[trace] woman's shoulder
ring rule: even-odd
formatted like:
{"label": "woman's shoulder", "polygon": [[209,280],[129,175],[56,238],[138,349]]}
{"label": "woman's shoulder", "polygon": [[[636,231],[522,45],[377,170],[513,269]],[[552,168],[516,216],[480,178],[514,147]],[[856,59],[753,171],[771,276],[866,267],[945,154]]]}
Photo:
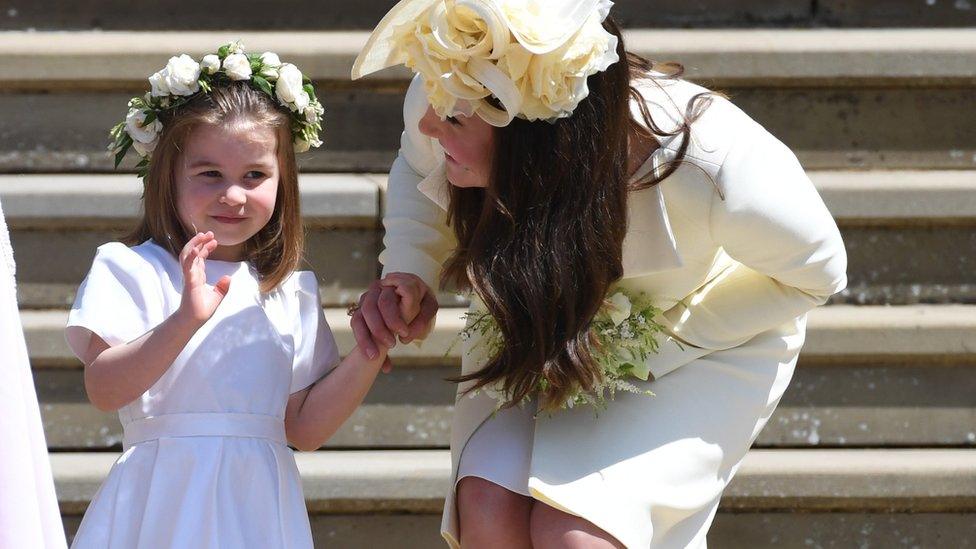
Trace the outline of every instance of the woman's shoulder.
{"label": "woman's shoulder", "polygon": [[[645,78],[635,81],[634,86],[643,98],[649,114],[659,129],[667,133],[676,132],[687,118],[691,117],[691,138],[686,154],[686,159],[700,165],[710,172],[720,167],[731,147],[747,133],[751,133],[761,126],[725,96],[702,86],[680,78],[672,78],[662,74],[655,73]],[[681,133],[671,136],[659,137],[664,148],[675,154],[681,146],[682,138]],[[640,120],[639,106],[633,105],[634,114]]]}

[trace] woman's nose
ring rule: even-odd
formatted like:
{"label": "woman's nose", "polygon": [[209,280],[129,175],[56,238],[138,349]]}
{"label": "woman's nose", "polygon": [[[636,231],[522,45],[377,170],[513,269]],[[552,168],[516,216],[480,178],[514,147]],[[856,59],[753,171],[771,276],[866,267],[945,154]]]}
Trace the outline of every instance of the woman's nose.
{"label": "woman's nose", "polygon": [[441,135],[444,122],[439,118],[432,107],[428,106],[428,108],[418,124],[418,128],[421,133],[433,139],[438,139]]}

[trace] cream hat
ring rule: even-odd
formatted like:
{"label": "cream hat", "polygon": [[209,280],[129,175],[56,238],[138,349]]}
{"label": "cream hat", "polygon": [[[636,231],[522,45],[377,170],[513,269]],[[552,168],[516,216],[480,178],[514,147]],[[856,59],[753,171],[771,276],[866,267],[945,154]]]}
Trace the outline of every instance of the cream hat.
{"label": "cream hat", "polygon": [[403,64],[422,76],[429,101],[441,118],[457,113],[476,114],[492,125],[505,126],[516,116],[531,120],[554,120],[570,116],[575,108],[588,94],[586,78],[618,61],[616,37],[601,26],[613,4],[610,0],[402,0],[392,8],[376,27],[354,64],[351,78],[356,79],[387,67]]}

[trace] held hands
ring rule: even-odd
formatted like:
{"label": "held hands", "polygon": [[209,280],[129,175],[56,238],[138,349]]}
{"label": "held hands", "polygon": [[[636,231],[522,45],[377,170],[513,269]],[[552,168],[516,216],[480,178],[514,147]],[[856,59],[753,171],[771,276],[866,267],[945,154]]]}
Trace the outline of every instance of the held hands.
{"label": "held hands", "polygon": [[[378,352],[378,344],[389,349],[396,345],[397,336],[403,344],[426,336],[438,309],[436,297],[427,285],[418,276],[408,273],[390,273],[381,280],[374,281],[365,293],[360,297],[358,309],[352,315],[351,326],[358,345],[370,358],[375,357]],[[391,365],[388,358],[383,367],[384,372],[390,371]]]}
{"label": "held hands", "polygon": [[213,287],[207,284],[206,279],[205,260],[218,245],[213,233],[208,231],[207,233],[197,233],[184,247],[179,258],[184,280],[184,285],[180,307],[180,311],[193,321],[202,325],[211,317],[229,290],[231,278],[227,276],[222,277]]}

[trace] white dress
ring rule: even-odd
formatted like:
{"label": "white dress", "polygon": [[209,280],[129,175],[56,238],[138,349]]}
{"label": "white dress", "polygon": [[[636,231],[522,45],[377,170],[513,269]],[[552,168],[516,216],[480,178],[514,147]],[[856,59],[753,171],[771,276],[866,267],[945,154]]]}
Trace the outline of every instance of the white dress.
{"label": "white dress", "polygon": [[0,207],[0,351],[0,438],[3,442],[0,446],[0,548],[28,548],[60,549],[66,546],[53,480],[43,428],[16,297],[15,264],[3,213]]}
{"label": "white dress", "polygon": [[[286,444],[283,419],[289,395],[314,383],[339,363],[338,351],[320,305],[316,280],[313,272],[295,272],[275,291],[261,295],[254,269],[249,263],[206,260],[207,281],[212,284],[225,274],[232,277],[230,290],[212,318],[193,337],[163,376],[144,394],[118,411],[124,430],[123,451],[88,508],[73,543],[73,548],[202,548],[235,547],[276,548],[312,547],[309,521],[293,452]],[[93,332],[112,345],[132,341],[162,322],[175,311],[181,301],[182,275],[177,259],[152,241],[130,248],[117,242],[101,245],[69,316],[66,338],[75,354],[83,352]]]}

